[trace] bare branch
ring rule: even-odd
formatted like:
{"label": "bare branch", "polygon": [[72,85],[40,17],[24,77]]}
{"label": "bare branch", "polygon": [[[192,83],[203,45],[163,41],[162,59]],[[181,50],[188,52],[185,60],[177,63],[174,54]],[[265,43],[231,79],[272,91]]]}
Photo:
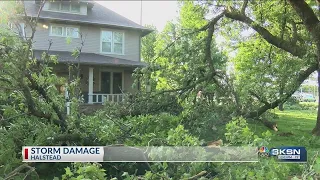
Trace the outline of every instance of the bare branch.
{"label": "bare branch", "polygon": [[[34,37],[34,35],[36,31],[37,23],[41,12],[43,8],[45,3],[46,3],[46,0],[43,0],[39,7],[37,15],[35,20],[34,22],[32,18],[31,18],[28,20],[27,21],[29,25],[30,26],[32,31],[31,30],[31,35],[29,40],[32,41]],[[25,18],[29,17],[28,16],[25,9],[24,10]]]}

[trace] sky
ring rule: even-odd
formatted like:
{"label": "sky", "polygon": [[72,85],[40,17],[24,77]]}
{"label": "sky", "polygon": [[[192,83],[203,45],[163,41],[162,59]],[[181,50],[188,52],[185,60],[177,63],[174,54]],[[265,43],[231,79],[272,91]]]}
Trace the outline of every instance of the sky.
{"label": "sky", "polygon": [[141,1],[95,1],[98,3],[123,16],[139,24],[140,24],[141,4],[142,1],[142,25],[152,25],[156,26],[158,31],[162,31],[167,21],[174,20],[178,15],[178,6],[177,1],[147,1],[143,0]]}

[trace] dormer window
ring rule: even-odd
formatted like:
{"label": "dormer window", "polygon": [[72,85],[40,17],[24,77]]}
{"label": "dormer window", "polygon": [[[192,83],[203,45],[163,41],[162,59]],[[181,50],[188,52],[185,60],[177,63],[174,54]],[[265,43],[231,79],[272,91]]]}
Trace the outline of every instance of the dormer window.
{"label": "dormer window", "polygon": [[78,3],[62,2],[51,2],[49,5],[49,10],[54,11],[66,12],[73,13],[80,13],[80,4]]}

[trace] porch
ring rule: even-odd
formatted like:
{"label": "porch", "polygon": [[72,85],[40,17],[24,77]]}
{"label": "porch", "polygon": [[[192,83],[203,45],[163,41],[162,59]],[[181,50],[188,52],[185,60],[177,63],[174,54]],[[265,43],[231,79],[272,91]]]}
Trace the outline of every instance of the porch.
{"label": "porch", "polygon": [[[90,104],[103,103],[107,101],[116,102],[122,102],[125,98],[124,93],[128,92],[132,92],[138,89],[132,88],[133,80],[132,76],[131,76],[133,69],[127,69],[116,67],[83,67],[83,72],[81,76],[82,77],[81,81],[81,85],[84,99],[84,102]],[[87,70],[89,76],[85,76]]]}
{"label": "porch", "polygon": [[[107,101],[118,102],[125,100],[124,93],[133,93],[138,91],[138,87],[133,87],[134,80],[132,74],[135,68],[140,67],[146,66],[146,64],[142,62],[131,59],[132,60],[123,59],[116,57],[107,56],[91,53],[81,53],[80,78],[80,86],[82,94],[83,94],[84,102],[88,104],[99,104],[103,103]],[[68,78],[69,74],[69,65],[80,63],[75,58],[71,56],[71,52],[61,51],[50,51],[49,54],[58,55],[59,64],[53,65],[53,71],[59,76]],[[34,54],[36,58],[40,61],[42,56],[43,50],[34,50]]]}
{"label": "porch", "polygon": [[[126,67],[99,66],[82,65],[80,73],[80,86],[85,105],[86,104],[102,104],[107,101],[114,102],[120,102],[125,100],[125,93],[133,93],[139,89],[132,87],[134,80],[132,75],[134,68]],[[58,76],[67,77],[67,73],[64,67],[56,66],[55,70]]]}

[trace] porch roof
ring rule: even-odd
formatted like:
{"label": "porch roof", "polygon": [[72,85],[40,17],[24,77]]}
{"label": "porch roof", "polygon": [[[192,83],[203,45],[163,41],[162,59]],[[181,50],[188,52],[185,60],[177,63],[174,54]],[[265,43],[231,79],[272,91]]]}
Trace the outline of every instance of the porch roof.
{"label": "porch roof", "polygon": [[[126,66],[133,66],[137,67],[140,66],[146,66],[147,64],[143,62],[129,60],[102,55],[91,53],[81,53],[80,59],[80,63],[82,64],[95,65],[107,65]],[[78,63],[78,62],[72,55],[71,57],[72,52],[62,51],[49,51],[49,55],[58,55],[58,62],[61,63]],[[46,52],[43,50],[33,50],[35,58],[40,59],[43,52]]]}

